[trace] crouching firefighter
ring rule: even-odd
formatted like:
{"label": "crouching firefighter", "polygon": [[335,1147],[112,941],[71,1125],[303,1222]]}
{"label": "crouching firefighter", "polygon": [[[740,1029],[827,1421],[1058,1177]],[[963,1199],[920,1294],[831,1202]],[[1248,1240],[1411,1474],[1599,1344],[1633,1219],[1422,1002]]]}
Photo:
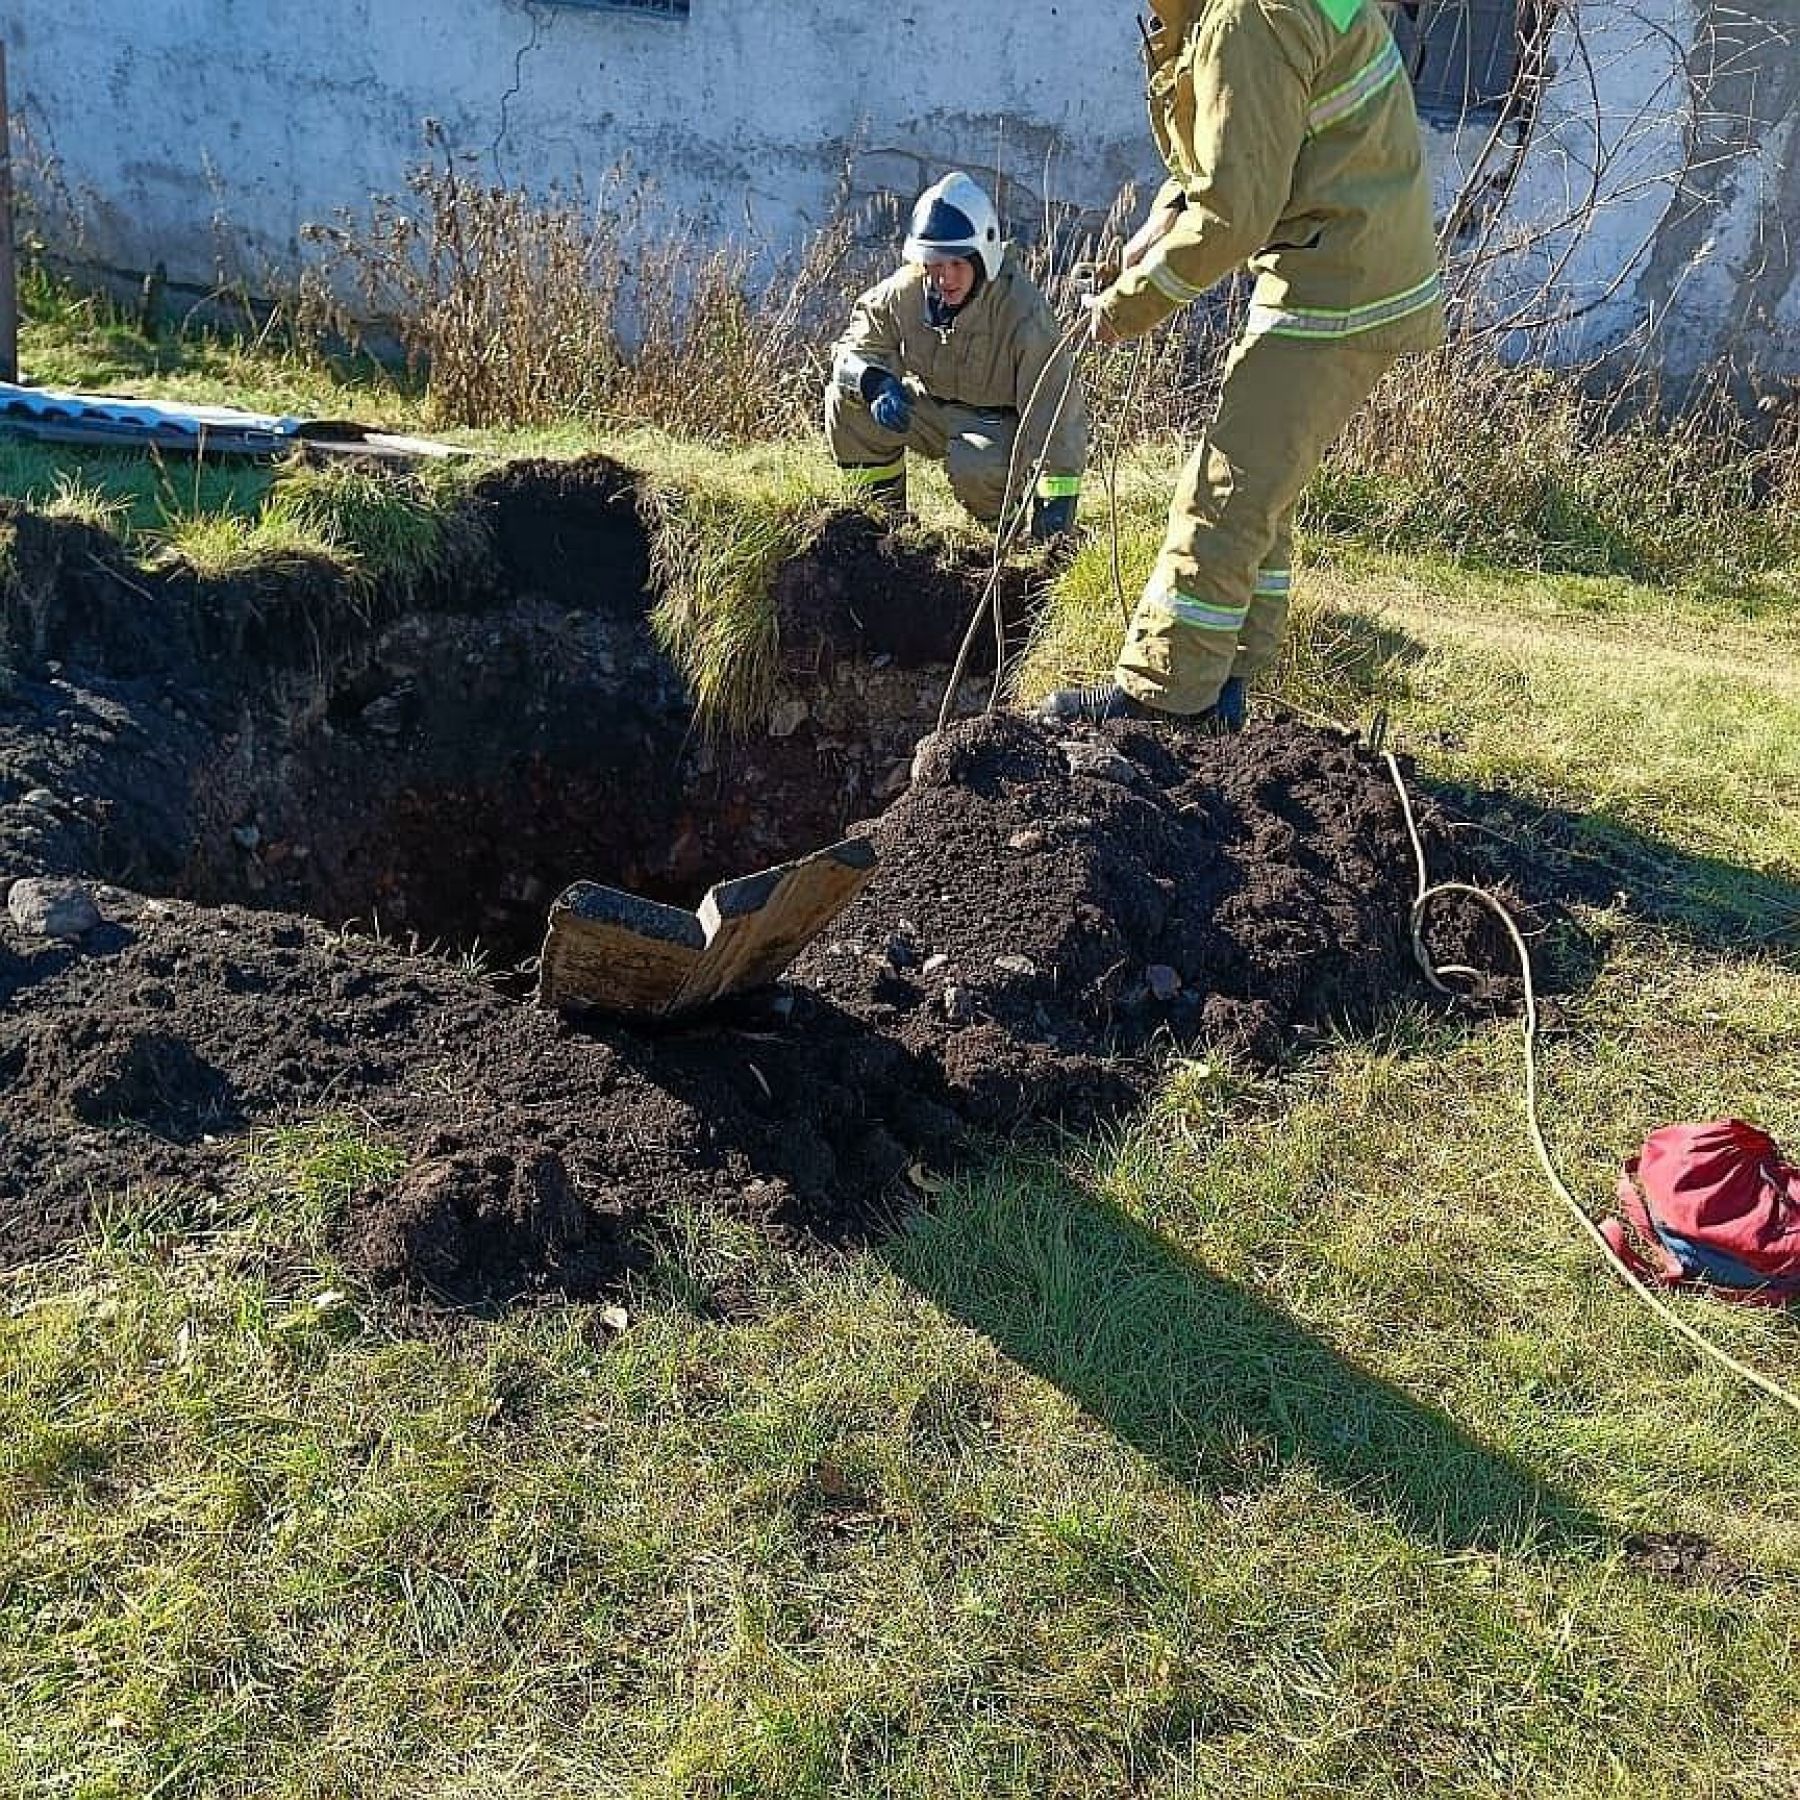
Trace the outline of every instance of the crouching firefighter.
{"label": "crouching firefighter", "polygon": [[1401,55],[1373,0],[1153,0],[1155,29],[1145,33],[1150,125],[1170,176],[1124,254],[1121,274],[1091,303],[1092,341],[1107,345],[1140,336],[1243,264],[1256,277],[1246,323],[1226,362],[1216,414],[1178,479],[1162,550],[1131,620],[1110,682],[1052,693],[1041,709],[1046,720],[1186,717],[1226,731],[1244,723],[1246,682],[1274,661],[1287,624],[1294,508],[1325,452],[1395,359],[1442,343],[1445,321],[1422,133]]}
{"label": "crouching firefighter", "polygon": [[956,498],[984,523],[1017,516],[1026,496],[1008,490],[1033,478],[1031,532],[1040,542],[1072,531],[1087,447],[1087,411],[1061,327],[1013,248],[1002,242],[996,212],[985,191],[965,173],[949,174],[922,193],[914,207],[900,268],[857,300],[849,327],[834,347],[824,424],[833,455],[848,479],[894,519],[906,511],[906,452],[943,460]]}

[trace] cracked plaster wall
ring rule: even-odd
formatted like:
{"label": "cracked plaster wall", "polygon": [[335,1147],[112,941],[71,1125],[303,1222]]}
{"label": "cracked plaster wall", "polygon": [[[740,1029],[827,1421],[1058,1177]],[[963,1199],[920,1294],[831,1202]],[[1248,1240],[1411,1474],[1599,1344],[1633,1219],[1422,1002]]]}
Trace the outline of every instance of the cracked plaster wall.
{"label": "cracked plaster wall", "polygon": [[[1465,234],[1461,248],[1489,256],[1484,291],[1502,319],[1556,322],[1548,335],[1559,357],[1584,361],[1601,354],[1686,377],[1726,365],[1746,378],[1800,377],[1800,148],[1795,121],[1800,102],[1800,0],[1564,0],[1551,37],[1549,78],[1516,182]],[[1475,161],[1466,132],[1460,148],[1446,143],[1439,165],[1450,185]]]}
{"label": "cracked plaster wall", "polygon": [[[205,289],[224,277],[260,287],[297,266],[302,225],[401,188],[429,116],[492,177],[539,186],[583,178],[592,189],[623,157],[654,180],[657,195],[710,230],[783,247],[829,214],[845,192],[909,195],[949,165],[1002,174],[1012,221],[1034,225],[1045,197],[1097,212],[1125,181],[1154,181],[1130,10],[1121,0],[1040,0],[1031,7],[970,8],[966,0],[905,0],[884,8],[812,8],[786,0],[695,0],[688,21],[522,0],[322,0],[300,9],[237,0],[13,0],[5,18],[19,182],[59,250],[128,272],[164,263],[174,283]],[[1488,291],[1505,317],[1560,316],[1556,347],[1573,358],[1620,346],[1686,373],[1721,360],[1800,373],[1800,305],[1791,232],[1800,225],[1800,0],[1560,0],[1551,67],[1528,150],[1510,182],[1489,165],[1464,247],[1484,252]],[[1433,134],[1441,197],[1447,202],[1476,162],[1482,131]]]}
{"label": "cracked plaster wall", "polygon": [[1153,174],[1130,12],[1107,0],[1052,0],[972,20],[965,0],[903,0],[899,7],[818,9],[783,0],[695,0],[689,20],[522,0],[317,0],[302,8],[240,0],[12,0],[4,19],[15,116],[22,120],[21,186],[47,158],[81,221],[85,260],[138,271],[163,261],[173,282],[206,286],[220,267],[255,284],[265,271],[291,270],[302,254],[301,225],[401,189],[406,168],[425,159],[424,119],[440,121],[453,148],[476,152],[484,175],[538,188],[580,180],[593,192],[623,158],[652,179],[658,199],[712,230],[786,245],[829,214],[844,190],[911,195],[950,166],[1006,174],[1015,215],[1034,220],[1043,189],[1103,208],[1123,180]]}

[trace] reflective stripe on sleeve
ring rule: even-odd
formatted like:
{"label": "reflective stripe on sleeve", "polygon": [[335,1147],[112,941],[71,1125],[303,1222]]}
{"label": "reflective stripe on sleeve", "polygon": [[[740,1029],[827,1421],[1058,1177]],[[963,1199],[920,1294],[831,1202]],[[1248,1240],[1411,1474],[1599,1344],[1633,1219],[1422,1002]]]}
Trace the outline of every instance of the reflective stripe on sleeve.
{"label": "reflective stripe on sleeve", "polygon": [[1081,490],[1081,477],[1077,475],[1046,475],[1039,476],[1036,491],[1039,498],[1048,499],[1078,496]]}
{"label": "reflective stripe on sleeve", "polygon": [[1252,302],[1245,327],[1246,336],[1274,335],[1307,338],[1337,339],[1352,336],[1411,315],[1437,302],[1442,294],[1440,275],[1435,270],[1425,280],[1405,292],[1355,308],[1340,310],[1277,307]]}
{"label": "reflective stripe on sleeve", "polygon": [[1258,571],[1253,592],[1260,597],[1286,597],[1291,592],[1292,572],[1287,568],[1266,568]]}
{"label": "reflective stripe on sleeve", "polygon": [[1345,83],[1323,95],[1309,108],[1306,120],[1308,135],[1316,134],[1344,121],[1373,99],[1403,72],[1404,64],[1396,43],[1390,36],[1383,50]]}
{"label": "reflective stripe on sleeve", "polygon": [[1205,292],[1204,288],[1196,287],[1182,279],[1159,254],[1152,252],[1151,256],[1141,265],[1145,278],[1167,298],[1179,305],[1189,304]]}

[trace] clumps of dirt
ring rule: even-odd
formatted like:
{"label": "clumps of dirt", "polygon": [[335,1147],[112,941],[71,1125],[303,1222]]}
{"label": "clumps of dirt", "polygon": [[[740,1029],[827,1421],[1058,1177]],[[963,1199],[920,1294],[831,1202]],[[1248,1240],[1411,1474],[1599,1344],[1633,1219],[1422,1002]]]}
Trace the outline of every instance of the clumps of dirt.
{"label": "clumps of dirt", "polygon": [[[234,1205],[247,1133],[340,1112],[400,1151],[402,1174],[357,1196],[338,1226],[341,1257],[368,1278],[467,1305],[610,1290],[698,1207],[772,1234],[838,1241],[884,1228],[909,1201],[908,1169],[946,1167],[987,1135],[1113,1119],[1151,1091],[1165,1053],[1200,1043],[1276,1065],[1320,1036],[1426,994],[1407,936],[1416,860],[1387,768],[1349,737],[1264,718],[1239,737],[1209,738],[1172,723],[1064,730],[994,713],[912,745],[931,720],[986,573],[855,511],[837,515],[778,579],[781,703],[762,734],[718,744],[693,731],[692,698],[647,629],[649,556],[632,472],[599,458],[496,470],[476,487],[453,569],[371,600],[315,568],[224,583],[130,565],[105,536],[0,507],[0,886],[47,874],[90,888],[104,922],[66,938],[0,915],[0,1263],[39,1257],[141,1189]],[[869,888],[774,990],[672,1028],[569,1023],[474,974],[473,942],[533,945],[558,888],[585,877],[690,902],[707,883],[816,848],[892,801],[868,829],[883,860]],[[1434,921],[1437,959],[1500,970],[1510,955],[1489,915],[1472,908]],[[1434,874],[1466,874],[1434,812],[1420,820]],[[1037,575],[1009,570],[1002,612],[1023,619]],[[464,963],[396,948],[394,932],[470,952]],[[355,918],[382,921],[386,938],[348,935]],[[966,710],[988,691],[978,678],[957,691]]]}
{"label": "clumps of dirt", "polygon": [[1762,1585],[1755,1571],[1722,1550],[1716,1543],[1697,1533],[1679,1530],[1632,1534],[1624,1544],[1627,1565],[1652,1578],[1680,1588],[1708,1588],[1721,1593],[1746,1593]]}
{"label": "clumps of dirt", "polygon": [[[999,714],[961,724],[923,747],[913,788],[873,827],[883,862],[869,888],[778,989],[677,1029],[579,1028],[435,961],[333,934],[310,920],[100,890],[106,928],[83,947],[46,944],[0,926],[0,1065],[8,1164],[0,1173],[0,1252],[11,1262],[43,1253],[81,1223],[91,1196],[149,1182],[228,1191],[244,1129],[333,1108],[351,1113],[404,1151],[404,1173],[352,1205],[338,1247],[362,1274],[468,1305],[541,1292],[600,1294],[643,1259],[683,1208],[713,1207],[773,1232],[839,1239],[881,1227],[904,1201],[908,1165],[946,1166],[986,1132],[1111,1118],[1149,1091],[1163,1046],[1226,1040],[1273,1060],[1335,1022],[1357,1023],[1423,991],[1406,942],[1412,859],[1398,800],[1382,765],[1348,739],[1272,721],[1225,740],[1123,724],[1069,733]],[[1441,951],[1478,965],[1495,947],[1464,941]]]}
{"label": "clumps of dirt", "polygon": [[[1348,736],[1272,720],[1231,738],[1129,722],[1067,733],[996,713],[929,740],[916,760],[913,785],[875,827],[882,872],[829,936],[798,959],[792,978],[942,1068],[957,1113],[982,1128],[1005,1130],[1032,1116],[1089,1125],[1140,1099],[1153,1077],[1154,1052],[1200,1041],[1275,1064],[1334,1025],[1365,1026],[1401,998],[1423,991],[1408,932],[1416,863],[1400,799],[1384,765]],[[1493,922],[1475,913],[1447,917],[1433,928],[1440,959],[1504,969],[1506,946]],[[1422,816],[1427,855],[1445,869],[1449,836],[1429,809]]]}
{"label": "clumps of dirt", "polygon": [[585,1204],[565,1151],[556,1144],[476,1143],[456,1134],[439,1133],[422,1144],[409,1168],[378,1205],[357,1209],[343,1237],[346,1254],[376,1282],[405,1283],[433,1294],[495,1300],[549,1286],[572,1292],[597,1291],[635,1260],[621,1216]]}

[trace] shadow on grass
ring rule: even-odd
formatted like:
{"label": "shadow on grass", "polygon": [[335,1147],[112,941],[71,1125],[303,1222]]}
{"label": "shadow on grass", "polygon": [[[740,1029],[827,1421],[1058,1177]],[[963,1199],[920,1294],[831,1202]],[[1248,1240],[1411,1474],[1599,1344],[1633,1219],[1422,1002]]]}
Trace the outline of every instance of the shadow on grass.
{"label": "shadow on grass", "polygon": [[1427,789],[1451,817],[1468,822],[1460,829],[1472,859],[1511,883],[1531,904],[1613,906],[1666,931],[1696,948],[1716,952],[1800,952],[1800,884],[1710,856],[1678,849],[1600,811],[1585,813],[1543,804],[1518,795],[1440,782]]}
{"label": "shadow on grass", "polygon": [[1258,1484],[1274,1465],[1305,1464],[1410,1535],[1456,1549],[1545,1544],[1581,1551],[1611,1537],[1603,1522],[1510,1457],[1482,1446],[1445,1414],[1353,1364],[1266,1302],[1216,1275],[1106,1201],[1073,1188],[1049,1165],[1013,1163],[974,1187],[960,1187],[884,1247],[883,1254],[903,1279],[1024,1367],[1050,1382],[1169,1475],[1196,1489],[1223,1494]]}
{"label": "shadow on grass", "polygon": [[[1620,908],[1694,946],[1712,951],[1800,951],[1800,883],[1672,846],[1601,810],[1588,813],[1539,802],[1523,795],[1448,781],[1424,781],[1421,786],[1460,824],[1459,834],[1479,872],[1506,881],[1529,905],[1550,910],[1579,905]],[[1403,631],[1353,612],[1334,612],[1326,625],[1332,641],[1329,661],[1333,682],[1360,702],[1377,703],[1390,689],[1391,672],[1418,663],[1426,648]],[[1576,953],[1562,972],[1565,987],[1586,985],[1593,958]]]}

